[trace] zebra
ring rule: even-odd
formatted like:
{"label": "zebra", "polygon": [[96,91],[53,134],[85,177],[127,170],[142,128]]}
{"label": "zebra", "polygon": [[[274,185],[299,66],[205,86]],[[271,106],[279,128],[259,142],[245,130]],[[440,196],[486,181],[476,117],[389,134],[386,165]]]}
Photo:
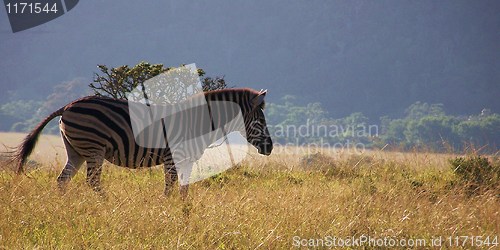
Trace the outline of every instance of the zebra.
{"label": "zebra", "polygon": [[[50,114],[31,131],[17,148],[13,157],[17,164],[16,172],[20,174],[24,171],[23,166],[27,158],[34,149],[39,135],[48,122],[56,117],[61,116],[59,123],[60,132],[67,155],[67,162],[57,179],[58,187],[63,191],[70,180],[77,173],[83,162],[87,163],[86,181],[94,191],[102,193],[100,178],[104,160],[118,166],[130,168],[151,167],[163,164],[165,179],[165,187],[164,194],[169,195],[173,184],[178,180],[178,175],[172,155],[172,151],[168,145],[168,140],[166,147],[144,147],[137,144],[134,135],[130,115],[129,104],[126,100],[95,96],[87,96],[74,101]],[[239,131],[246,136],[246,140],[258,150],[259,154],[270,155],[273,148],[273,143],[268,130],[264,114],[266,90],[257,91],[252,89],[244,88],[240,89],[227,89],[203,92],[208,108],[209,114],[204,108],[191,112],[182,112],[165,120],[163,134],[153,136],[160,137],[167,133],[176,133],[169,124],[191,124],[197,129],[204,129],[198,125],[204,117],[210,117],[211,129],[223,127],[226,122],[219,114],[228,111],[217,107],[216,103],[220,101],[230,102],[239,107],[244,121],[244,128],[229,127],[227,132]],[[221,135],[216,138],[210,138],[202,145],[201,154],[206,147],[220,139]],[[188,193],[188,184],[180,186],[181,196],[184,200]],[[193,159],[186,159],[191,163],[199,159],[200,155],[195,155]],[[198,135],[205,131],[197,131]]]}

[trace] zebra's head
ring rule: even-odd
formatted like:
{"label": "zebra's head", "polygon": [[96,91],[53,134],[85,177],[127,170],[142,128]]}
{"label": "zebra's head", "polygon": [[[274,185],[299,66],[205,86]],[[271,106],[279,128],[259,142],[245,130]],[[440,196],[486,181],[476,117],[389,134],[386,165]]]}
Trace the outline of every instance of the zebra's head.
{"label": "zebra's head", "polygon": [[251,101],[252,108],[244,117],[246,137],[247,141],[251,144],[257,148],[259,153],[265,155],[270,155],[272,151],[273,147],[273,143],[267,126],[265,117],[263,112],[265,105],[264,99],[267,92],[267,90],[261,90],[258,94],[253,97]]}

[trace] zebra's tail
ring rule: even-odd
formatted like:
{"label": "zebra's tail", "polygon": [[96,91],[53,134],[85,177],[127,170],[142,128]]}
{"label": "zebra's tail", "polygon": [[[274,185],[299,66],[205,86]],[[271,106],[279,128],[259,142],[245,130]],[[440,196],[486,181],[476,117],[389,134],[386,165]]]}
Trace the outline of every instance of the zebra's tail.
{"label": "zebra's tail", "polygon": [[61,116],[64,111],[65,107],[62,107],[48,116],[41,122],[26,136],[22,142],[16,149],[12,158],[12,162],[15,162],[17,165],[17,171],[16,169],[17,174],[20,174],[24,171],[23,167],[27,157],[31,154],[35,146],[40,133],[46,125],[49,122],[57,116]]}

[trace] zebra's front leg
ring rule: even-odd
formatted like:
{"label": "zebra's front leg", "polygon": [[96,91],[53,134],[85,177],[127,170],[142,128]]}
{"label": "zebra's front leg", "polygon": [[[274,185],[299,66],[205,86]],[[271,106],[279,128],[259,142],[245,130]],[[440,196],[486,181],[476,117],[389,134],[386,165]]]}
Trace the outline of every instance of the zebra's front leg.
{"label": "zebra's front leg", "polygon": [[192,169],[193,162],[189,161],[189,158],[176,165],[173,161],[169,161],[164,163],[165,187],[164,194],[168,197],[171,193],[172,187],[175,182],[179,180],[180,188],[180,195],[182,200],[186,200],[188,195],[189,181]]}
{"label": "zebra's front leg", "polygon": [[101,173],[102,171],[103,157],[98,157],[94,159],[88,159],[87,162],[87,183],[91,186],[93,190],[99,193],[103,194],[100,181]]}
{"label": "zebra's front leg", "polygon": [[174,184],[175,183],[176,183],[178,178],[177,173],[175,166],[172,162],[168,162],[170,163],[164,163],[164,169],[165,183],[165,187],[164,194],[168,197],[171,193],[172,188]]}
{"label": "zebra's front leg", "polygon": [[190,180],[191,182],[191,177],[192,167],[194,163],[189,158],[178,164],[179,168],[179,177],[180,191],[180,195],[182,200],[186,200],[188,195]]}

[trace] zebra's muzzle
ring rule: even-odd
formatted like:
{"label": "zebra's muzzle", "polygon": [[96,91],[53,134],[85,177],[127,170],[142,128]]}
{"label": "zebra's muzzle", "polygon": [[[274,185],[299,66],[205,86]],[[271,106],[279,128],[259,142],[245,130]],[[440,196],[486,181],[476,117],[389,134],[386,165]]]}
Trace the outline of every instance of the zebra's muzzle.
{"label": "zebra's muzzle", "polygon": [[259,155],[260,154],[265,155],[267,156],[271,154],[273,148],[272,145],[273,144],[263,143],[257,147]]}

